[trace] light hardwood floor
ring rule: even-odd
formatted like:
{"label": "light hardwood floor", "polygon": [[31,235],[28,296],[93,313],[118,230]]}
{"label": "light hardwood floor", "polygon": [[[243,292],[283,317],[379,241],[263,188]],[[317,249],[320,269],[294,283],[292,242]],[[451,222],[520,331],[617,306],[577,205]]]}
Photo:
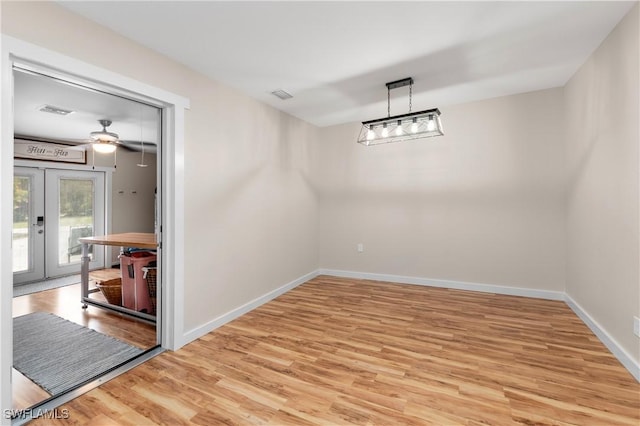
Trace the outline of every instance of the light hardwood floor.
{"label": "light hardwood floor", "polygon": [[[156,337],[155,326],[131,319],[123,315],[90,306],[87,310],[81,308],[80,297],[80,284],[59,288],[13,298],[13,316],[15,317],[38,311],[52,313],[58,316],[116,338],[140,348],[146,349],[156,345]],[[24,409],[49,397],[48,393],[13,368],[12,373],[13,409]],[[92,281],[111,277],[108,270],[104,271],[96,271],[91,273]],[[97,300],[105,301],[104,296],[100,292],[90,295]],[[119,275],[118,269],[115,276]]]}
{"label": "light hardwood floor", "polygon": [[69,419],[53,422],[39,418],[34,424],[141,425],[148,424],[178,424],[361,425],[477,425],[481,424],[640,425],[640,386],[563,302],[319,276],[175,352],[167,352],[61,407],[69,410]]}

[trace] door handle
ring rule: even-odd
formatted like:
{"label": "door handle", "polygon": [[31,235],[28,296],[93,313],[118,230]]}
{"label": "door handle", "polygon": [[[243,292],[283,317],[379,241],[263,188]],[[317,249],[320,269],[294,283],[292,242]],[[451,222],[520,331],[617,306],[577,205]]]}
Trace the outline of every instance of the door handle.
{"label": "door handle", "polygon": [[43,226],[44,224],[44,216],[37,216],[36,226]]}

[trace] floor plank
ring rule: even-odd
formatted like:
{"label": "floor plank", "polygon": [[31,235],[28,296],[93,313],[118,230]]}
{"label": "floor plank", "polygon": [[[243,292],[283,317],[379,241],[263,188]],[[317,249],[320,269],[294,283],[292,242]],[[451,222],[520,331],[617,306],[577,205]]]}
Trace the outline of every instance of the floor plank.
{"label": "floor plank", "polygon": [[[320,276],[189,344],[177,352],[167,352],[65,405],[70,417],[55,424],[80,424],[93,418],[92,424],[162,424],[375,425],[476,424],[640,425],[640,386],[563,302],[369,281]],[[44,419],[33,424],[48,424]]]}

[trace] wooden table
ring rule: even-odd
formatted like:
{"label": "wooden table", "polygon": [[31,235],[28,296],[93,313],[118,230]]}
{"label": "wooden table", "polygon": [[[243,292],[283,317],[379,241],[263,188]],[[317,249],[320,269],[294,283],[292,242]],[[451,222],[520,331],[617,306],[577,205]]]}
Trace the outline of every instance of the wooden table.
{"label": "wooden table", "polygon": [[90,305],[123,313],[146,321],[155,322],[156,317],[148,314],[123,307],[103,302],[89,298],[89,294],[100,290],[97,289],[89,290],[89,245],[98,244],[110,246],[132,247],[134,248],[157,249],[158,246],[155,234],[151,233],[123,233],[119,234],[114,234],[80,238],[82,252],[81,259],[81,303],[84,310]]}

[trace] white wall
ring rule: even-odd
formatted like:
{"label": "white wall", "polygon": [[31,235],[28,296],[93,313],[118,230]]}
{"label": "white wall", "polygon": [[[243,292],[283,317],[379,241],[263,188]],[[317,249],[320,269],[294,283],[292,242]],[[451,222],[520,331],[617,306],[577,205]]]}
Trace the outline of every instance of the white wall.
{"label": "white wall", "polygon": [[[145,153],[145,162],[148,166],[143,168],[136,165],[141,162],[141,153],[124,149],[119,149],[117,155],[117,166],[112,174],[112,184],[111,233],[138,232],[145,232],[150,233],[154,232],[155,206],[154,190],[157,186],[156,165],[156,154]],[[95,160],[97,166],[114,167],[114,158],[113,154],[100,155],[96,153]],[[111,259],[113,265],[118,263],[119,248],[113,247]],[[88,151],[88,165],[92,160],[92,154]]]}
{"label": "white wall", "polygon": [[566,113],[567,207],[567,293],[640,365],[640,339],[633,335],[633,316],[640,316],[639,211],[639,92],[639,7],[637,4],[566,85],[564,92]]}
{"label": "white wall", "polygon": [[[346,125],[320,129],[317,166],[315,177],[320,195],[320,267],[326,268],[559,291],[564,291],[564,233],[562,117],[562,89],[548,90],[441,108],[446,136],[368,147],[355,143],[360,125]],[[357,253],[357,243],[364,243],[364,253]]]}
{"label": "white wall", "polygon": [[156,156],[145,153],[145,163],[149,166],[143,168],[137,166],[141,159],[141,153],[122,150],[118,153],[118,164],[112,175],[112,233],[133,232],[154,232],[154,191],[156,187]]}
{"label": "white wall", "polygon": [[190,94],[192,108],[187,126],[185,193],[187,202],[186,239],[188,245],[186,271],[185,305],[189,311],[185,319],[186,329],[194,328],[231,309],[242,305],[317,268],[317,198],[309,183],[310,156],[309,148],[315,141],[315,127],[240,95],[222,86],[212,86],[202,79],[198,92]]}

